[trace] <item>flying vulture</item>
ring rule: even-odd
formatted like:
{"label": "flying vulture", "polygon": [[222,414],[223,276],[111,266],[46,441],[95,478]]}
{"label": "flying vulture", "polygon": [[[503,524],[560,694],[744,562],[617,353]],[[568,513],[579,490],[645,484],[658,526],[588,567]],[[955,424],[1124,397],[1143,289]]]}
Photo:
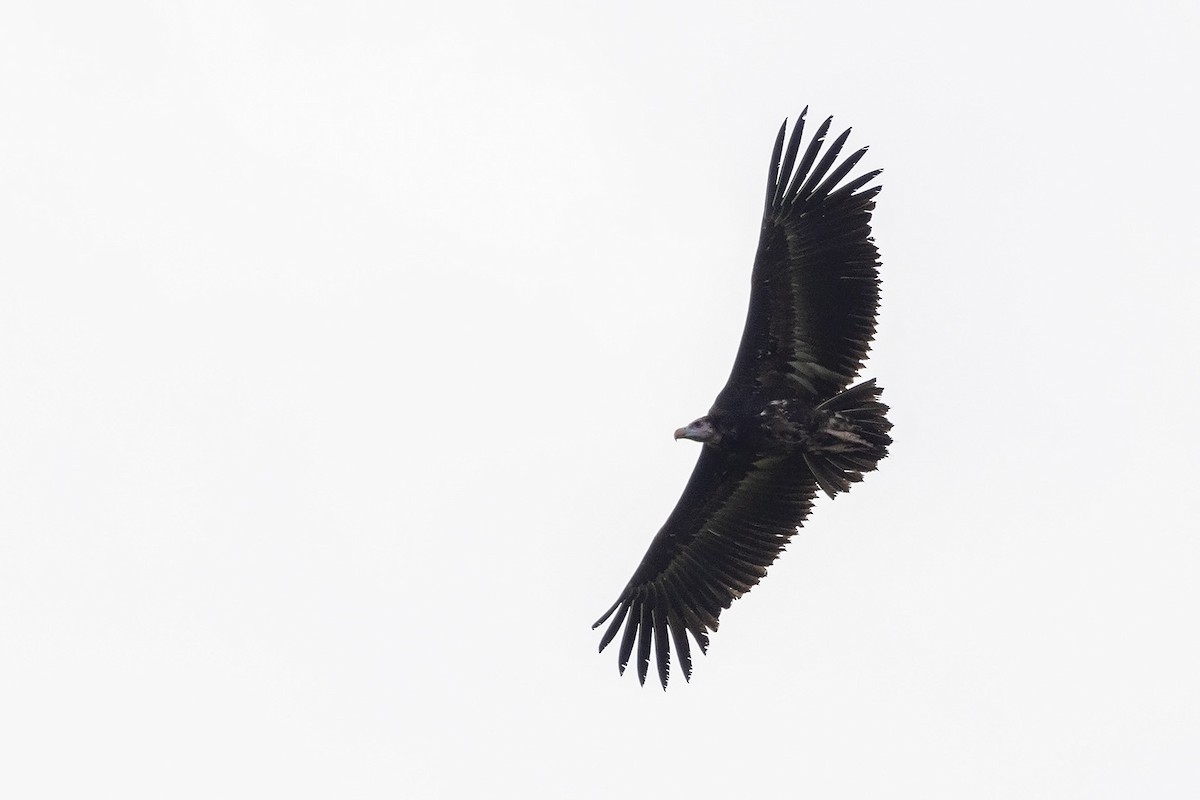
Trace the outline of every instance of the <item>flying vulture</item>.
{"label": "flying vulture", "polygon": [[865,146],[838,163],[849,129],[822,150],[833,118],[824,120],[799,158],[807,107],[797,121],[785,148],[786,119],[778,132],[772,155],[747,317],[731,375],[707,414],[677,430],[674,436],[702,443],[698,462],[673,512],[657,534],[620,597],[592,628],[611,620],[600,642],[601,651],[621,633],[618,662],[622,675],[635,651],[639,682],[646,682],[652,642],[660,681],[667,688],[672,643],[686,680],[691,678],[692,663],[689,633],[703,653],[722,610],[757,584],[808,515],[818,488],[833,497],[876,468],[891,443],[885,405],[873,379],[850,386],[862,367],[875,331],[879,295],[878,256],[869,225],[880,185],[865,188],[881,170],[845,180],[866,152]]}

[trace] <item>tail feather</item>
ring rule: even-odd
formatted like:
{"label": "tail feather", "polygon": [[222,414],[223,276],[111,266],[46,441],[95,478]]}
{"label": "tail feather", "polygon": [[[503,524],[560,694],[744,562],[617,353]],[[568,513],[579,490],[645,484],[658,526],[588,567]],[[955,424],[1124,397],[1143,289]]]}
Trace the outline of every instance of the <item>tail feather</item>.
{"label": "tail feather", "polygon": [[815,428],[805,453],[805,460],[822,490],[831,497],[850,488],[851,484],[862,480],[864,474],[876,469],[878,462],[885,457],[892,440],[888,433],[892,426],[885,416],[889,407],[878,400],[882,390],[872,379],[849,388],[819,405],[813,411]]}

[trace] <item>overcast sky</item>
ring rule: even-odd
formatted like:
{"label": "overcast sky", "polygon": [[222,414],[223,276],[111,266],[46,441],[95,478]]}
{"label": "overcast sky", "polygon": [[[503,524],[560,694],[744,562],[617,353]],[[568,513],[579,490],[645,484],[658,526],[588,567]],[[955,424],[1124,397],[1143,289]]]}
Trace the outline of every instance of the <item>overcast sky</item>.
{"label": "overcast sky", "polygon": [[[1006,3],[981,12],[956,3],[595,3],[9,3],[0,18],[0,795],[15,798],[469,797],[1188,798],[1200,795],[1200,524],[1200,378],[1198,5],[1178,2]],[[671,432],[705,411],[727,376],[741,331],[771,145],[779,124],[806,106],[871,149],[860,168],[885,168],[875,221],[884,284],[878,338],[865,374],[883,384],[895,425],[892,455],[850,494],[823,500],[763,584],[728,610],[691,682],[639,688],[589,627],[617,596],[680,492],[699,450]]]}

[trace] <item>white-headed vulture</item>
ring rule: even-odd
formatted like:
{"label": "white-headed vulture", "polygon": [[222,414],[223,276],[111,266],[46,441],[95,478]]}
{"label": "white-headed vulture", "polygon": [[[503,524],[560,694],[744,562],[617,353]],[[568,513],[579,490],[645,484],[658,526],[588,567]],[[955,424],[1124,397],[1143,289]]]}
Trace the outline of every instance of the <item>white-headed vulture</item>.
{"label": "white-headed vulture", "polygon": [[832,497],[875,468],[891,443],[885,406],[873,379],[852,386],[872,342],[879,296],[878,253],[871,236],[870,220],[880,186],[867,187],[880,170],[846,180],[867,149],[862,148],[838,163],[849,129],[823,148],[833,118],[824,120],[800,156],[806,109],[797,121],[785,148],[786,120],[774,143],[746,323],[730,377],[707,414],[675,432],[675,437],[702,442],[700,457],[676,507],[654,539],[619,599],[593,627],[612,619],[600,642],[601,651],[621,633],[618,660],[622,674],[636,650],[637,677],[644,684],[653,645],[660,682],[667,687],[672,642],[685,677],[691,679],[692,661],[689,634],[704,652],[722,610],[758,583],[807,516],[818,488]]}

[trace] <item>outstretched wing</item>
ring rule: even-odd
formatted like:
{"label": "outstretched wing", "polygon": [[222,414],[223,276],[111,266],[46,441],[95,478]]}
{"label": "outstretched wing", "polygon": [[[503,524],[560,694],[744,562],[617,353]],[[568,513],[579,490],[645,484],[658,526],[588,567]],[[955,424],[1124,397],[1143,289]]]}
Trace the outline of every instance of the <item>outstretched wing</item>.
{"label": "outstretched wing", "polygon": [[637,641],[637,676],[644,685],[653,640],[659,677],[665,690],[669,678],[671,639],[686,679],[693,670],[687,633],[706,651],[709,631],[717,630],[719,613],[758,582],[810,511],[817,484],[802,457],[748,459],[706,446],[676,507],[652,543],[619,600],[594,624],[593,629],[613,617],[599,647],[602,652],[625,624],[619,652],[619,668],[623,675]]}
{"label": "outstretched wing", "polygon": [[851,130],[846,130],[821,153],[832,118],[821,124],[797,163],[807,108],[798,119],[784,153],[785,122],[779,132],[772,155],[763,222],[752,277],[752,290],[744,331],[731,376],[716,403],[742,395],[755,387],[774,388],[818,402],[847,387],[861,368],[874,334],[879,294],[878,253],[871,237],[870,220],[879,186],[859,191],[881,171],[868,172],[839,186],[867,151],[864,147],[834,166]]}

